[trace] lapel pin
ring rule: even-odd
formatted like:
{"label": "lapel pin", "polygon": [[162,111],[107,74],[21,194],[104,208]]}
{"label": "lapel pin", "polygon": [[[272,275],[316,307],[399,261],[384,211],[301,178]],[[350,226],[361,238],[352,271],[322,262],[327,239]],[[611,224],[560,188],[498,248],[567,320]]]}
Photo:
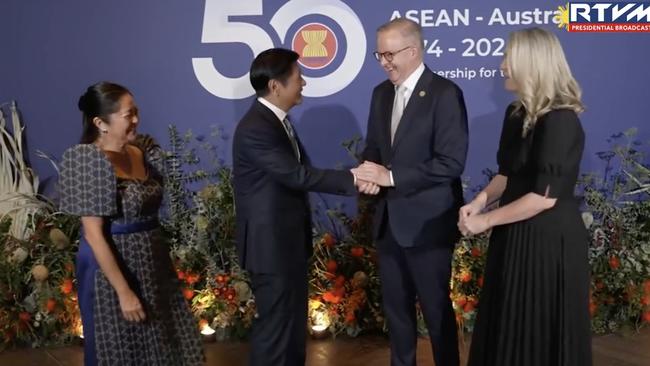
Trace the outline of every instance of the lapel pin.
{"label": "lapel pin", "polygon": [[426,92],[422,90],[422,91],[419,92],[419,95],[420,97],[424,97],[426,94]]}

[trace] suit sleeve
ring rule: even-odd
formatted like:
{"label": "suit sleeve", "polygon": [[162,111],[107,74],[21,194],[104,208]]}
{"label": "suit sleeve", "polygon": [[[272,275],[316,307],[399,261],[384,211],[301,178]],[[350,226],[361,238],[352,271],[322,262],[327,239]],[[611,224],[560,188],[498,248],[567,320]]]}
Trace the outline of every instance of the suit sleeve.
{"label": "suit sleeve", "polygon": [[275,181],[292,189],[306,191],[311,191],[343,195],[352,195],[356,194],[353,175],[350,171],[340,170],[319,169],[300,164],[296,159],[287,149],[283,149],[279,141],[275,138],[276,132],[271,129],[252,129],[248,128],[239,131],[243,151],[256,167],[264,171]]}
{"label": "suit sleeve", "polygon": [[462,92],[457,86],[453,85],[444,89],[437,99],[432,118],[433,127],[432,158],[413,166],[399,166],[393,165],[392,170],[396,190],[407,195],[438,184],[448,183],[459,178],[464,170],[468,146],[467,114]]}
{"label": "suit sleeve", "polygon": [[378,123],[374,122],[376,121],[374,110],[376,109],[377,88],[374,89],[371,100],[368,120],[367,125],[367,134],[366,139],[365,148],[362,154],[362,159],[365,161],[371,161],[376,163],[381,164],[381,157],[378,138],[379,132],[378,127],[379,129]]}

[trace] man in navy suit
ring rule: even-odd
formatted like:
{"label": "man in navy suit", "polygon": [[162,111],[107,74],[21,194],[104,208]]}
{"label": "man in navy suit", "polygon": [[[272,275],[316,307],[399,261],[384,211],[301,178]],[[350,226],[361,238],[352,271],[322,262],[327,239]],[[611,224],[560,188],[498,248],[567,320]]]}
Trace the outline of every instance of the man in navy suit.
{"label": "man in navy suit", "polygon": [[468,142],[467,116],[462,91],[454,83],[431,72],[423,63],[423,43],[420,25],[407,19],[394,19],[377,30],[377,50],[374,54],[387,74],[389,79],[375,87],[372,95],[363,165],[353,171],[357,178],[374,182],[382,187],[374,218],[374,231],[378,254],[383,300],[391,342],[391,365],[396,366],[414,366],[416,350],[416,300],[420,305],[426,322],[436,366],[459,366],[459,357],[455,317],[449,296],[452,257],[455,243],[459,236],[456,225],[457,213],[463,202],[461,181],[460,177],[465,165]]}
{"label": "man in navy suit", "polygon": [[250,81],[258,97],[236,127],[233,144],[233,165],[236,214],[236,241],[241,266],[250,273],[258,314],[253,324],[251,338],[250,366],[303,366],[305,362],[308,287],[307,280],[307,262],[312,253],[312,236],[311,213],[308,200],[308,190],[345,195],[355,195],[357,182],[365,193],[377,193],[380,189],[375,185],[356,180],[350,171],[317,169],[309,165],[309,159],[287,116],[290,109],[302,101],[301,91],[305,83],[297,63],[299,55],[291,50],[276,48],[261,52],[251,64]]}

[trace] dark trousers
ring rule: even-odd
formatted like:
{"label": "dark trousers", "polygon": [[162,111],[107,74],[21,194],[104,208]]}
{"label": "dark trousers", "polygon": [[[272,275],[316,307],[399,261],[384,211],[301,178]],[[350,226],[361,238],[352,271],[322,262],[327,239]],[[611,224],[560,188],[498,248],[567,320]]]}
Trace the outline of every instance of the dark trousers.
{"label": "dark trousers", "polygon": [[377,243],[379,265],[384,311],[387,317],[391,349],[391,366],[416,366],[417,331],[415,302],[418,301],[426,322],[436,366],[459,366],[459,354],[456,321],[450,298],[450,282],[453,247],[450,242],[449,247],[403,247],[398,244],[391,232],[387,219],[385,218]]}
{"label": "dark trousers", "polygon": [[251,337],[250,366],[304,366],[306,341],[308,287],[307,282],[307,266],[306,262],[288,270],[284,273],[272,274],[251,274],[251,283],[256,302],[258,316],[254,319]]}

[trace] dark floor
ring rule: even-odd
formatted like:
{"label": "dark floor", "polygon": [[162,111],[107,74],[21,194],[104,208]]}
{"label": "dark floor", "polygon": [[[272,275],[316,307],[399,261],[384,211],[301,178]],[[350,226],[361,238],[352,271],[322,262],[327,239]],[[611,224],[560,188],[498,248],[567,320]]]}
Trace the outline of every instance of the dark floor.
{"label": "dark floor", "polygon": [[[308,345],[308,355],[307,366],[362,366],[369,365],[376,366],[389,365],[389,351],[387,339],[380,336],[366,336],[353,339],[321,340],[311,340]],[[618,335],[597,336],[593,338],[594,354],[594,366],[650,366],[650,328],[645,328],[639,334],[625,337]],[[61,365],[72,366],[82,366],[82,349],[79,345],[61,348],[47,349],[28,349],[8,351],[0,354],[0,366],[57,366]],[[247,343],[233,342],[227,343],[206,343],[207,365],[224,366],[245,366],[248,347]],[[418,366],[433,366],[430,348],[426,339],[420,339],[418,346]],[[469,343],[461,343],[461,351],[463,355],[463,365]]]}

